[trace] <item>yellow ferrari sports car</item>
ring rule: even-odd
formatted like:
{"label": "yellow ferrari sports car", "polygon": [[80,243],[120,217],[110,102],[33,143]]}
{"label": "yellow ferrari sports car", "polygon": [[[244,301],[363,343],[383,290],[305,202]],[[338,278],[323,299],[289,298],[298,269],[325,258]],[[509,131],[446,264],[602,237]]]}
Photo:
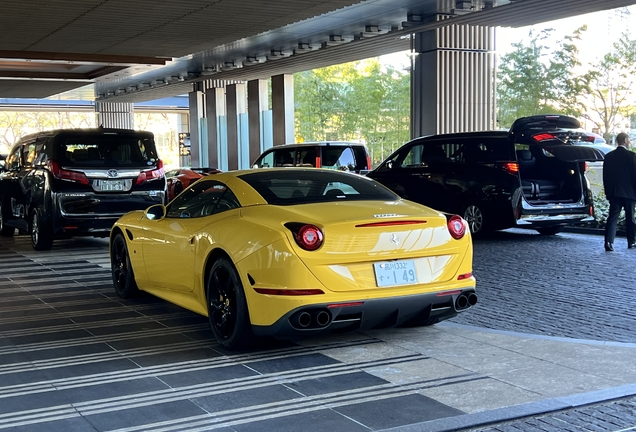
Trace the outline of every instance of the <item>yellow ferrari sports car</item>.
{"label": "yellow ferrari sports car", "polygon": [[465,220],[403,199],[372,179],[352,173],[319,169],[274,168],[265,170],[242,170],[206,176],[186,189],[166,206],[156,204],[143,211],[129,212],[117,221],[110,234],[110,254],[115,290],[120,297],[127,298],[142,290],[209,318],[213,334],[220,344],[229,349],[247,348],[256,337],[310,335],[325,332],[404,326],[430,325],[453,316],[477,303],[472,266],[472,242]]}

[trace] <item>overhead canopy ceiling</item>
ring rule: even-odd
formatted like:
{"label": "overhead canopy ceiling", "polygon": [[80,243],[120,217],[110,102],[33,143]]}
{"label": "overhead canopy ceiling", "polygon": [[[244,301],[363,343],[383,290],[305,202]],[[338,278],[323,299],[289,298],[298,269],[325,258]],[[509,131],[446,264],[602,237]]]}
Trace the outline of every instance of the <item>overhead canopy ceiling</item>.
{"label": "overhead canopy ceiling", "polygon": [[411,33],[433,29],[451,23],[517,27],[579,14],[631,5],[635,0],[307,0],[3,0],[0,4],[0,98],[45,98],[90,85],[97,100],[113,102],[140,102],[189,92],[196,82],[211,80],[231,81],[264,78],[283,73],[291,73],[409,49]]}

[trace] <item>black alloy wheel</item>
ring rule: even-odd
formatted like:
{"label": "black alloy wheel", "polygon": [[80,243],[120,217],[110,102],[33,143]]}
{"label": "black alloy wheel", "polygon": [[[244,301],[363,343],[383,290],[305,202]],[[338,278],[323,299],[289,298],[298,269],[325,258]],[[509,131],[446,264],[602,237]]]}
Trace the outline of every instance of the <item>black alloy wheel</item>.
{"label": "black alloy wheel", "polygon": [[43,222],[40,211],[35,207],[31,212],[30,217],[29,230],[32,246],[35,250],[42,251],[51,249],[53,241],[52,229],[48,225]]}
{"label": "black alloy wheel", "polygon": [[234,266],[227,258],[219,258],[212,267],[207,278],[206,290],[208,314],[212,331],[219,344],[228,349],[244,349],[254,342],[254,336],[251,328],[248,309],[242,284]]}
{"label": "black alloy wheel", "polygon": [[173,198],[179,195],[184,189],[182,183],[179,181],[178,180],[174,187],[174,191],[173,194],[174,194]]}
{"label": "black alloy wheel", "polygon": [[473,236],[477,236],[483,234],[485,231],[485,220],[484,213],[481,207],[474,203],[469,203],[464,209],[462,216],[467,222],[470,231]]}
{"label": "black alloy wheel", "polygon": [[134,277],[134,273],[131,264],[125,239],[122,233],[118,233],[113,240],[110,248],[111,270],[114,287],[118,296],[125,299],[133,297],[137,295],[139,291]]}
{"label": "black alloy wheel", "polygon": [[5,224],[6,219],[5,208],[2,203],[2,201],[0,198],[0,235],[2,236],[9,237],[14,236],[15,230],[14,228],[10,227]]}

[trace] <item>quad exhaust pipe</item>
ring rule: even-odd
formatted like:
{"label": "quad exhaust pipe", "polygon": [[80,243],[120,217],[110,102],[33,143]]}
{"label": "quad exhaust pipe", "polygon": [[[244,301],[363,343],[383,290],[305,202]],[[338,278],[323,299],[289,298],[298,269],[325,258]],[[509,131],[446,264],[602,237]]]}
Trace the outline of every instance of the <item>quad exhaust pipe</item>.
{"label": "quad exhaust pipe", "polygon": [[465,294],[465,293],[460,294],[457,298],[455,302],[455,309],[459,311],[459,310],[463,310],[475,305],[478,300],[477,295],[473,292]]}
{"label": "quad exhaust pipe", "polygon": [[332,319],[330,312],[326,309],[317,309],[319,310],[302,311],[298,312],[291,316],[290,321],[291,325],[295,328],[302,329],[314,329],[325,328],[331,323]]}

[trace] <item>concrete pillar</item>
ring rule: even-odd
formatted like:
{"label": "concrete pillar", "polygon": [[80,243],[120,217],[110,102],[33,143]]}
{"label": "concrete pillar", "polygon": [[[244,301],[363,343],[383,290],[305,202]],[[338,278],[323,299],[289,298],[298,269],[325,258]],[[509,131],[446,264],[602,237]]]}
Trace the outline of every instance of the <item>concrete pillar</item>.
{"label": "concrete pillar", "polygon": [[273,141],[274,145],[293,143],[295,140],[294,127],[294,90],[293,75],[277,75],[272,78],[272,97]]}
{"label": "concrete pillar", "polygon": [[[190,126],[191,158],[191,166],[196,167],[202,166],[202,152],[200,124],[200,119],[205,118],[204,107],[204,93],[200,91],[196,90],[189,93],[189,104]],[[206,150],[204,154],[208,154]]]}
{"label": "concrete pillar", "polygon": [[459,25],[450,25],[438,29],[416,34],[413,47],[414,57],[411,74],[411,138],[432,134],[489,130],[495,128],[495,80],[494,27]]}
{"label": "concrete pillar", "polygon": [[181,114],[178,114],[177,125],[177,131],[179,147],[179,165],[183,167],[187,166],[191,166],[190,147],[189,130],[190,132],[189,118],[189,114],[185,113]]}
{"label": "concrete pillar", "polygon": [[95,110],[97,114],[97,125],[106,128],[134,129],[134,103],[129,103],[95,102]]}
{"label": "concrete pillar", "polygon": [[[208,146],[208,159],[206,167],[218,168],[220,166],[219,161],[219,151],[220,143],[218,137],[218,117],[224,113],[225,103],[224,92],[224,88],[208,88],[205,93],[205,106],[207,122]],[[219,114],[219,104],[222,104],[221,114]]]}
{"label": "concrete pillar", "polygon": [[239,115],[246,113],[246,86],[242,83],[237,84],[231,84],[226,87],[227,130],[227,144],[228,170],[234,170],[239,169],[239,146],[241,141],[239,119]]}
{"label": "concrete pillar", "polygon": [[249,136],[249,160],[250,164],[255,161],[263,150],[262,121],[262,112],[269,109],[268,92],[268,80],[257,79],[248,82],[247,86],[248,106]]}

